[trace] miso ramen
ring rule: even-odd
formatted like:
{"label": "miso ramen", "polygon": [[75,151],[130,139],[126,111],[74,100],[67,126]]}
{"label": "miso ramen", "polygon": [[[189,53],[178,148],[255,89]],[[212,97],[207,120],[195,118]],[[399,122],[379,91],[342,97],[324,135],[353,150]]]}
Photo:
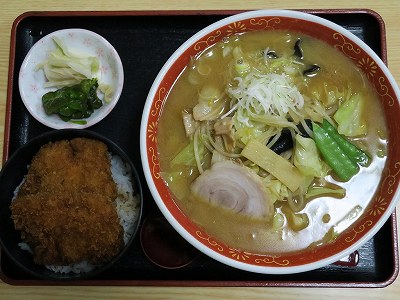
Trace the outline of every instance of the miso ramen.
{"label": "miso ramen", "polygon": [[377,189],[386,158],[386,124],[378,96],[366,78],[353,62],[331,46],[311,37],[293,32],[273,30],[233,35],[210,47],[192,59],[175,83],[168,96],[158,126],[158,149],[162,177],[168,185],[178,206],[196,224],[210,235],[233,248],[262,254],[298,251],[330,242],[353,223],[365,210]]}

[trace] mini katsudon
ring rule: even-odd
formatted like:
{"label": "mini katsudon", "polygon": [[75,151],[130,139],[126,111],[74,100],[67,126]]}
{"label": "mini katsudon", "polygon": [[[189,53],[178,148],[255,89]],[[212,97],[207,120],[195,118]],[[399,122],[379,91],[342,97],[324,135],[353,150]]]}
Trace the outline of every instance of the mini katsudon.
{"label": "mini katsudon", "polygon": [[23,182],[17,190],[16,195],[11,205],[12,217],[16,229],[21,231],[21,237],[33,254],[35,263],[42,265],[64,266],[86,261],[93,265],[102,264],[112,259],[122,248],[124,244],[124,229],[120,224],[114,201],[118,197],[117,186],[112,177],[110,156],[106,146],[103,142],[86,138],[75,138],[69,141],[63,140],[49,143],[43,146],[34,157]]}

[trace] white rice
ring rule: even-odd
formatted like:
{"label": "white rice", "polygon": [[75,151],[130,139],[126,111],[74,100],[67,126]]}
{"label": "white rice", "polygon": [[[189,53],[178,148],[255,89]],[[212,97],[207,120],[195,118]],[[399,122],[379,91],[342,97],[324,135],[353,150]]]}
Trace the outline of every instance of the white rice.
{"label": "white rice", "polygon": [[[118,195],[114,202],[115,207],[119,218],[119,222],[125,232],[123,237],[125,246],[127,244],[135,230],[139,215],[140,205],[139,195],[133,190],[132,181],[132,172],[129,165],[125,164],[121,158],[117,155],[110,155],[112,176],[117,186],[117,191]],[[90,272],[98,266],[91,264],[87,261],[83,261],[81,262],[66,266],[48,265],[44,267],[55,272],[68,274],[72,272],[77,274],[83,272]],[[21,249],[33,253],[29,245],[25,241],[18,244]],[[26,180],[24,179],[14,192],[14,198],[16,197],[22,184]]]}
{"label": "white rice", "polygon": [[116,209],[118,216],[119,216],[120,224],[123,228],[124,232],[124,243],[127,244],[131,237],[134,232],[138,218],[139,210],[139,200],[138,196],[133,189],[132,182],[131,183],[132,174],[129,165],[125,164],[121,158],[114,154],[111,158],[111,168],[112,176],[117,186],[118,196],[115,201]]}

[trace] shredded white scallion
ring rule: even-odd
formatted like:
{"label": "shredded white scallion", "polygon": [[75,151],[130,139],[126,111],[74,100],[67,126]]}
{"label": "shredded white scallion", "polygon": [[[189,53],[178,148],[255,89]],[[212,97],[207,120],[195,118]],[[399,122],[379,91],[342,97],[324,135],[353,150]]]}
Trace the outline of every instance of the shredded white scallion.
{"label": "shredded white scallion", "polygon": [[[253,72],[242,78],[234,78],[237,82],[237,86],[228,88],[227,92],[230,96],[235,98],[237,101],[235,108],[241,109],[251,113],[271,115],[285,117],[289,111],[298,111],[304,106],[304,99],[295,85],[291,82],[290,78],[282,74],[260,74]],[[248,114],[239,114],[237,115],[238,121],[250,126],[248,120]]]}

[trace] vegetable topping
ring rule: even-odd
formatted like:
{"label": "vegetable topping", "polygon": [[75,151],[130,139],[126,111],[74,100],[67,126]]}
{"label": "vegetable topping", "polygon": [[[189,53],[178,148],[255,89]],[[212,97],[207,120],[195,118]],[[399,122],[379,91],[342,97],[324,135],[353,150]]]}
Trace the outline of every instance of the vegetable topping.
{"label": "vegetable topping", "polygon": [[340,179],[347,181],[351,179],[359,170],[359,165],[365,166],[368,164],[369,158],[363,151],[348,141],[336,131],[336,130],[328,121],[324,120],[321,128],[317,123],[313,123],[314,140],[318,148],[328,165],[333,169]]}
{"label": "vegetable topping", "polygon": [[[190,83],[195,85],[198,90],[197,104],[193,107],[184,109],[182,116],[185,132],[189,142],[170,162],[171,166],[180,166],[189,172],[198,174],[199,178],[208,178],[219,170],[215,165],[229,161],[249,170],[260,178],[270,197],[272,203],[281,201],[286,202],[293,212],[301,212],[309,199],[326,195],[341,198],[347,193],[345,189],[329,181],[326,177],[331,170],[336,174],[339,181],[348,181],[360,171],[360,167],[368,167],[371,160],[370,156],[347,139],[367,132],[366,121],[363,116],[364,102],[361,95],[352,91],[351,87],[342,89],[332,88],[329,80],[310,93],[309,88],[319,76],[324,76],[330,71],[308,59],[307,53],[309,45],[299,38],[295,40],[293,50],[289,53],[279,50],[279,54],[268,47],[257,53],[246,54],[240,47],[226,48],[223,57],[232,56],[230,78],[224,90],[216,84],[208,82],[202,86],[192,79],[199,75],[191,72]],[[179,172],[164,175],[171,181],[178,180]],[[210,195],[217,191],[216,185],[207,182],[210,187]],[[193,72],[197,72],[202,76],[206,76],[211,70],[204,74],[193,67]],[[217,189],[223,193],[228,193],[223,189]],[[203,195],[207,200],[211,197]]]}

